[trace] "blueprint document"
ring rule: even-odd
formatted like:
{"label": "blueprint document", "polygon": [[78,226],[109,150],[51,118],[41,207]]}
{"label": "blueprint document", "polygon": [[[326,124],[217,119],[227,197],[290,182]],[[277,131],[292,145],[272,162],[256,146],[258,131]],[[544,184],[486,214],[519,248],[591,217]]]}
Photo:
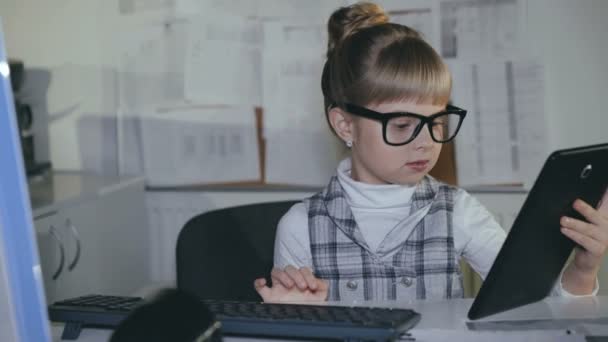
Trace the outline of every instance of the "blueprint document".
{"label": "blueprint document", "polygon": [[420,33],[426,41],[439,52],[439,1],[419,0],[378,0],[373,2],[383,7],[388,14],[391,22],[405,25],[414,29]]}
{"label": "blueprint document", "polygon": [[479,0],[469,0],[465,1],[440,1],[441,33],[441,53],[444,58],[476,58],[480,56],[499,56],[506,57],[519,53],[522,45],[522,37],[525,31],[525,7],[521,1],[515,0],[497,0],[493,1]]}
{"label": "blueprint document", "polygon": [[338,140],[332,135],[325,119],[323,95],[321,89],[321,76],[325,58],[326,31],[322,23],[291,20],[268,22],[264,24],[263,82],[264,134],[266,141],[266,182],[273,183],[320,186],[325,185],[333,173],[340,157]]}
{"label": "blueprint document", "polygon": [[548,153],[548,148],[544,107],[544,79],[542,66],[533,61],[498,61],[449,63],[453,76],[453,104],[469,110],[455,141],[458,182],[460,186],[466,186],[496,184],[531,184],[538,173]]}
{"label": "blueprint document", "polygon": [[258,145],[254,109],[247,107],[212,106],[206,107],[199,107],[171,109],[157,112],[142,119],[141,126],[144,169],[148,186],[181,186],[244,181],[260,181]]}
{"label": "blueprint document", "polygon": [[261,104],[261,26],[259,22],[238,16],[218,12],[201,14],[188,19],[187,43],[184,73],[185,99],[200,104],[212,104],[247,105],[255,106]]}

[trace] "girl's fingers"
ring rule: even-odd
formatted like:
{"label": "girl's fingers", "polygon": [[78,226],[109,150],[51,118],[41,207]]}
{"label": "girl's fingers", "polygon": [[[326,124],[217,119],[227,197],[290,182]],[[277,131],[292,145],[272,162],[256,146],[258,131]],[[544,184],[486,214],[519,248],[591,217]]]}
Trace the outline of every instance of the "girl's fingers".
{"label": "girl's fingers", "polygon": [[266,284],[266,279],[263,278],[259,278],[254,280],[254,288],[256,288],[256,289],[264,287]]}
{"label": "girl's fingers", "polygon": [[309,288],[314,291],[318,288],[317,281],[318,283],[318,279],[315,277],[310,268],[306,267],[302,267],[301,269],[300,267],[300,272],[303,276],[305,279],[307,283]]}
{"label": "girl's fingers", "polygon": [[293,266],[290,265],[285,268],[285,271],[291,278],[295,283],[298,288],[302,290],[306,290],[308,288],[308,284],[302,273],[297,269]]}
{"label": "girl's fingers", "polygon": [[599,242],[590,237],[579,232],[568,228],[562,228],[562,232],[571,239],[577,243],[587,251],[593,255],[598,257],[602,257],[605,251],[606,247]]}
{"label": "girl's fingers", "polygon": [[276,282],[280,283],[285,287],[289,289],[291,289],[295,284],[291,277],[284,271],[281,270],[277,268],[273,268],[271,272],[271,277],[273,281],[273,285]]}
{"label": "girl's fingers", "polygon": [[589,222],[596,225],[600,225],[605,224],[605,220],[600,213],[600,212],[585,202],[579,199],[578,199],[573,203],[573,208],[586,218]]}
{"label": "girl's fingers", "polygon": [[576,219],[568,217],[562,217],[561,221],[560,219],[561,226],[576,231],[584,235],[586,235],[603,244],[608,244],[608,232],[595,225]]}

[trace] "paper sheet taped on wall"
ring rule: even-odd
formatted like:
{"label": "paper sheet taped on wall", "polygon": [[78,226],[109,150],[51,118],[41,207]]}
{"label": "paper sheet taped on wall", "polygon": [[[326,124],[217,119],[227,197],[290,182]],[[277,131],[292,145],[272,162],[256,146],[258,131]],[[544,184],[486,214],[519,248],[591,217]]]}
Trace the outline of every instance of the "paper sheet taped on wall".
{"label": "paper sheet taped on wall", "polygon": [[185,66],[185,93],[186,99],[201,104],[260,105],[261,101],[261,28],[259,22],[232,15],[216,13],[209,13],[191,18],[187,35],[188,39]]}
{"label": "paper sheet taped on wall", "polygon": [[176,13],[179,15],[189,15],[211,11],[220,12],[251,18],[258,18],[264,20],[282,18],[300,18],[305,17],[312,21],[321,22],[325,22],[333,10],[348,3],[346,0],[308,0],[304,1],[300,0],[176,0]]}
{"label": "paper sheet taped on wall", "polygon": [[305,122],[312,124],[314,128],[326,127],[323,115],[324,102],[320,85],[321,74],[323,65],[322,57],[317,54],[313,55],[305,51],[287,51],[283,49],[265,52],[265,66],[274,65],[274,68],[265,68],[264,79],[264,89],[265,127],[299,127]]}
{"label": "paper sheet taped on wall", "polygon": [[[419,0],[378,0],[373,2],[381,6],[388,14],[391,22],[405,25],[412,28],[421,33],[424,39],[436,49],[439,50],[439,22],[438,18],[439,9],[437,1]],[[354,3],[357,1],[351,1]]]}
{"label": "paper sheet taped on wall", "polygon": [[266,140],[266,181],[269,183],[324,186],[333,173],[340,157],[341,146],[327,126],[324,111],[324,103],[321,87],[321,76],[325,58],[325,50],[326,32],[323,24],[311,22],[299,21],[268,22],[264,26],[264,41],[265,41],[263,74],[264,94],[264,136]]}
{"label": "paper sheet taped on wall", "polygon": [[286,18],[290,19],[295,18],[307,18],[308,22],[325,23],[326,25],[327,20],[332,12],[339,7],[346,5],[349,1],[341,0],[309,0],[305,1],[297,0],[259,0],[259,4],[258,17],[265,18]]}
{"label": "paper sheet taped on wall", "polygon": [[266,130],[266,182],[272,184],[287,184],[309,186],[325,186],[333,174],[340,159],[345,156],[345,149],[325,126],[322,130],[294,128],[270,129]]}
{"label": "paper sheet taped on wall", "polygon": [[176,2],[175,11],[177,16],[190,16],[203,13],[216,12],[220,12],[225,14],[238,15],[244,18],[247,17],[252,18],[258,16],[259,0],[175,0]]}
{"label": "paper sheet taped on wall", "polygon": [[174,10],[176,4],[176,0],[118,0],[118,5],[119,13],[123,15],[136,15],[140,14],[144,12],[155,11],[165,11]]}
{"label": "paper sheet taped on wall", "polygon": [[181,20],[153,24],[136,28],[121,37],[120,46],[121,56],[120,54],[119,103],[120,110],[126,112],[141,112],[157,106],[184,102],[184,68],[186,43],[183,38],[187,32],[187,22]]}
{"label": "paper sheet taped on wall", "polygon": [[456,139],[456,157],[458,180],[460,186],[476,185],[521,183],[530,184],[537,174],[548,152],[548,148],[544,108],[544,79],[542,66],[534,61],[494,61],[490,62],[462,63],[451,62],[450,67],[454,78],[453,101],[455,105],[469,110],[467,116]]}
{"label": "paper sheet taped on wall", "polygon": [[321,127],[326,127],[323,116],[324,101],[321,89],[321,78],[322,70],[325,60],[325,49],[326,33],[322,24],[314,23],[308,23],[301,21],[286,21],[265,23],[263,29],[265,46],[263,56],[263,89],[264,123],[265,127],[280,128],[289,128],[302,127],[303,123],[314,125],[304,127],[317,129]]}
{"label": "paper sheet taped on wall", "polygon": [[442,1],[440,5],[441,27],[441,55],[447,58],[461,58],[485,56],[510,56],[519,52],[521,48],[522,27],[526,20],[522,19],[524,11],[519,0],[497,0],[493,1],[479,0],[468,0],[466,1]]}
{"label": "paper sheet taped on wall", "polygon": [[144,160],[144,169],[148,185],[153,186],[175,186],[244,181],[260,181],[260,176],[258,147],[254,113],[253,108],[245,107],[200,107],[196,108],[166,111],[141,119]]}

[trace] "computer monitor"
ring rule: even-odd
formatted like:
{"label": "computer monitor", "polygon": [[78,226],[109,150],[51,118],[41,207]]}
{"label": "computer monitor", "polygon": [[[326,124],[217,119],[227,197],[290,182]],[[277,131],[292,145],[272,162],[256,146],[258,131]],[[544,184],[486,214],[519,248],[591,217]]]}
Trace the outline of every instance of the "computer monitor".
{"label": "computer monitor", "polygon": [[0,20],[0,318],[0,341],[50,341],[50,330],[42,281],[42,276],[33,226],[30,201],[27,189],[23,161],[9,76],[9,67],[6,55],[2,25]]}

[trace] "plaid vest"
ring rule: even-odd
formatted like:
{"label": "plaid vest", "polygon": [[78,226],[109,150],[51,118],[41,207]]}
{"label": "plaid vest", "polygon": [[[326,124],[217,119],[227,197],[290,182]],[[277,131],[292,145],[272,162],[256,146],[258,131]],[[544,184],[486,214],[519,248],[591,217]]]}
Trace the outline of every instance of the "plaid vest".
{"label": "plaid vest", "polygon": [[410,216],[421,210],[426,211],[408,236],[404,236],[405,225],[401,223],[388,234],[376,251],[371,251],[364,239],[344,195],[344,191],[335,175],[324,190],[304,201],[308,210],[309,232],[314,272],[316,276],[329,282],[328,300],[377,300],[445,299],[464,297],[458,257],[454,247],[452,221],[454,188],[439,182],[428,176],[419,183],[413,195]]}

